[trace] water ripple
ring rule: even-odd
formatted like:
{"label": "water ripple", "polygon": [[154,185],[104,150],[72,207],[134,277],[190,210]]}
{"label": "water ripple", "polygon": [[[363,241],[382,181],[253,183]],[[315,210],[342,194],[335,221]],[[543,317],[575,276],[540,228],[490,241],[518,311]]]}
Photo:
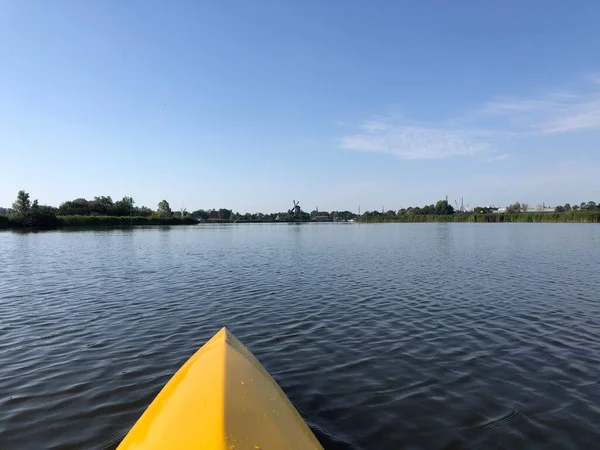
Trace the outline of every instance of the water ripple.
{"label": "water ripple", "polygon": [[185,228],[19,234],[0,232],[0,448],[78,448],[113,449],[164,384],[189,356],[222,326],[228,326],[257,356],[297,406],[326,449],[469,448],[593,448],[600,437],[600,395],[598,369],[600,361],[599,228],[593,224],[407,224],[340,226],[320,223],[316,225],[204,226]]}

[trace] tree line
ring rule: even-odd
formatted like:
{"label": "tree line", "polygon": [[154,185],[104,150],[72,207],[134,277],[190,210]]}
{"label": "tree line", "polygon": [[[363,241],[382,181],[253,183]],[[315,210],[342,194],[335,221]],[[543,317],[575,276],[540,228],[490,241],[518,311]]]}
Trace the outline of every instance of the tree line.
{"label": "tree line", "polygon": [[568,203],[561,205],[555,207],[555,212],[559,212],[584,211],[600,211],[600,205],[593,201],[583,202],[579,205],[574,205],[572,206]]}
{"label": "tree line", "polygon": [[414,216],[424,216],[435,215],[446,216],[456,214],[455,208],[449,204],[447,200],[440,200],[434,205],[426,205],[422,207],[413,207],[403,208],[396,211],[394,210],[388,210],[387,212],[381,211],[367,211],[362,214],[360,218],[366,220],[381,217],[389,217],[387,218]]}
{"label": "tree line", "polygon": [[506,212],[499,213],[499,208],[487,206],[483,207],[477,206],[470,212],[457,211],[445,200],[441,200],[434,204],[421,207],[410,207],[397,210],[379,211],[367,211],[359,217],[358,221],[367,222],[426,222],[430,221],[437,222],[600,222],[600,205],[592,201],[572,206],[568,203],[554,208],[554,212],[542,212],[532,211],[527,203],[516,202],[506,207]]}
{"label": "tree line", "polygon": [[279,222],[305,222],[317,219],[335,221],[340,221],[354,219],[359,216],[349,211],[334,211],[330,212],[313,210],[310,214],[303,211],[296,215],[290,212],[266,213],[244,213],[234,212],[231,209],[222,208],[218,209],[211,209],[207,210],[201,209],[192,212],[191,215],[201,221],[227,222],[238,223]]}
{"label": "tree line", "polygon": [[[11,208],[0,208],[0,229],[10,226],[33,227],[54,227],[62,225],[117,225],[126,224],[128,219],[130,224],[163,224],[196,223],[196,221],[245,223],[258,222],[307,222],[312,220],[325,221],[344,221],[354,219],[365,222],[385,222],[389,221],[410,222],[437,221],[543,221],[539,218],[533,219],[515,217],[520,215],[531,216],[529,204],[516,202],[508,206],[505,213],[499,214],[496,208],[488,206],[474,208],[472,212],[457,211],[445,200],[440,200],[435,204],[382,211],[366,211],[361,216],[349,211],[334,211],[330,212],[314,210],[309,213],[302,211],[295,215],[291,211],[275,213],[239,213],[227,208],[211,209],[200,209],[190,213],[184,208],[174,212],[166,200],[159,201],[156,210],[143,206],[136,206],[133,198],[126,196],[116,202],[109,196],[99,196],[92,199],[79,198],[61,203],[58,208],[46,205],[40,205],[37,200],[31,200],[29,193],[20,190]],[[555,206],[553,215],[544,211],[544,221],[600,221],[600,204],[590,201],[575,205],[567,204]]]}
{"label": "tree line", "polygon": [[185,209],[173,213],[167,200],[159,201],[156,211],[144,206],[139,207],[135,205],[133,198],[127,196],[114,202],[110,196],[95,197],[91,200],[79,198],[61,203],[58,208],[46,205],[40,205],[37,199],[32,201],[28,192],[22,190],[17,193],[17,198],[10,209],[4,207],[0,211],[0,227],[6,228],[10,226],[25,227],[45,227],[50,228],[65,225],[100,225],[127,224],[126,217],[130,224],[162,224],[198,223]]}

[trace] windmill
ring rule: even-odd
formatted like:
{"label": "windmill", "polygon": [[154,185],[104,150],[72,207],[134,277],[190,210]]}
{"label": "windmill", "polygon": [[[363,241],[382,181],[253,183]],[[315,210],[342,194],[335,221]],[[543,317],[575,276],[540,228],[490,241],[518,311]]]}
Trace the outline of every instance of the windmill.
{"label": "windmill", "polygon": [[290,213],[295,215],[299,215],[301,211],[301,208],[299,204],[299,200],[297,203],[294,199],[293,201],[294,206],[290,211]]}

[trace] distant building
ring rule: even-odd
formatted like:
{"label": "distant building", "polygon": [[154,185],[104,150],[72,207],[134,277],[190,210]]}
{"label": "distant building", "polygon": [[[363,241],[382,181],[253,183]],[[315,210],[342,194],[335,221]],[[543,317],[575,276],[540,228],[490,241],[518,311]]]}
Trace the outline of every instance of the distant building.
{"label": "distant building", "polygon": [[[532,207],[528,207],[527,212],[528,213],[544,213],[555,212],[555,208],[542,205],[537,205],[539,206]],[[507,207],[501,207],[494,211],[494,213],[500,214],[508,212],[507,211]]]}

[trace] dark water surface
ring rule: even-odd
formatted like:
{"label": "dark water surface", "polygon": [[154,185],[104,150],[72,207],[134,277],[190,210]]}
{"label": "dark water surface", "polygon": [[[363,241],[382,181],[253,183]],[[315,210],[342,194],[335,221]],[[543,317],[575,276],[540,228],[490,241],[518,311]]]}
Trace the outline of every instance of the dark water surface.
{"label": "dark water surface", "polygon": [[600,227],[592,224],[416,224],[364,225],[351,224],[287,225],[281,224],[74,232],[0,233],[0,449],[113,449],[154,396],[186,359],[221,327],[226,326],[249,347],[290,397],[327,449],[478,448],[599,448],[600,436]]}

